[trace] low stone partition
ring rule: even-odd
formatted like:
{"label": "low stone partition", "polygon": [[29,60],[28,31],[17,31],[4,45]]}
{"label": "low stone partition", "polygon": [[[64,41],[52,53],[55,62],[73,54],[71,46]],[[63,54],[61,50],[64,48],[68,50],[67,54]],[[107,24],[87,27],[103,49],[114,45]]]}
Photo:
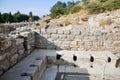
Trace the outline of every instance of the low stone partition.
{"label": "low stone partition", "polygon": [[103,51],[107,50],[110,51],[115,54],[120,54],[120,27],[118,26],[115,27],[107,30],[94,30],[94,31],[87,29],[79,28],[75,28],[71,27],[73,28],[68,27],[60,28],[55,28],[41,29],[38,31],[36,32],[38,33],[36,37],[37,44],[36,45],[37,48],[49,49],[64,50],[68,50],[83,51],[81,50],[88,51]]}
{"label": "low stone partition", "polygon": [[34,49],[35,43],[34,32],[29,31],[25,32],[20,32],[19,36],[18,34],[10,34],[9,37],[5,35],[2,33],[0,33],[0,75],[7,71],[7,70],[20,61],[26,56],[30,54]]}

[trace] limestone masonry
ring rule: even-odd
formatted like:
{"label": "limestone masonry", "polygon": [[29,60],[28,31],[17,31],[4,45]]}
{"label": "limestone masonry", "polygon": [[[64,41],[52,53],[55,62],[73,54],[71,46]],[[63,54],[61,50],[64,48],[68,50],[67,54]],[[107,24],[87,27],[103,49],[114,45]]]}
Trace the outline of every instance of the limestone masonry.
{"label": "limestone masonry", "polygon": [[120,57],[120,26],[116,25],[118,26],[111,27],[107,29],[92,31],[88,29],[80,28],[75,28],[71,25],[70,25],[63,28],[50,28],[46,29],[42,28],[38,29],[27,29],[24,31],[21,30],[17,31],[12,31],[10,34],[6,35],[2,34],[4,33],[0,33],[0,75],[7,71],[10,68],[17,63],[22,59],[31,53],[34,49],[34,48],[45,49],[62,50],[82,51],[111,51],[111,52],[119,57]]}

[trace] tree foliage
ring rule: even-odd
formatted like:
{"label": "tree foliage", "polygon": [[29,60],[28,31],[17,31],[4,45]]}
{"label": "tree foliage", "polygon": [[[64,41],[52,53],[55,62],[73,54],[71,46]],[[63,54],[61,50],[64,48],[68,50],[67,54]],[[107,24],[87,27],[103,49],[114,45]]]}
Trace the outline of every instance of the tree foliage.
{"label": "tree foliage", "polygon": [[29,21],[29,18],[32,17],[32,21],[40,19],[39,18],[39,16],[36,16],[32,15],[32,12],[29,13],[29,15],[23,14],[18,11],[12,15],[11,12],[7,13],[6,13],[1,14],[0,12],[0,23],[4,23],[9,22],[9,23],[16,22]]}
{"label": "tree foliage", "polygon": [[51,9],[50,12],[51,12],[50,16],[53,18],[57,17],[57,16],[66,14],[78,12],[80,9],[80,7],[75,5],[77,4],[73,1],[74,2],[69,2],[65,3],[65,2],[58,1]]}

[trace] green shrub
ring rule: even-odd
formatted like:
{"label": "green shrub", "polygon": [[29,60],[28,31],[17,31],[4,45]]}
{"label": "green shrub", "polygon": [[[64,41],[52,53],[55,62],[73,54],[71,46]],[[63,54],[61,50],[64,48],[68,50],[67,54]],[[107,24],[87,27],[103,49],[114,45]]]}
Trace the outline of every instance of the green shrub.
{"label": "green shrub", "polygon": [[104,3],[104,7],[106,11],[110,11],[115,10],[120,8],[120,0],[110,0]]}
{"label": "green shrub", "polygon": [[75,13],[80,11],[81,8],[82,10],[82,7],[75,5],[71,8],[70,7],[69,13]]}
{"label": "green shrub", "polygon": [[91,2],[86,5],[86,10],[87,8],[90,14],[95,14],[100,13],[101,8],[102,8],[100,4],[96,2]]}

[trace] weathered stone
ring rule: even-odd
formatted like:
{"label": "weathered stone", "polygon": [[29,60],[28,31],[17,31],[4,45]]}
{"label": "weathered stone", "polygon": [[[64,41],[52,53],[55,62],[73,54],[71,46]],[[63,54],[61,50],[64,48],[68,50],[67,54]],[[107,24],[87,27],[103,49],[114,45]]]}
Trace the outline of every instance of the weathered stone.
{"label": "weathered stone", "polygon": [[14,54],[10,60],[11,66],[13,66],[16,62],[17,64],[18,58],[19,57],[17,53],[15,55]]}
{"label": "weathered stone", "polygon": [[80,46],[84,46],[84,42],[82,41],[77,41],[77,45]]}
{"label": "weathered stone", "polygon": [[76,51],[79,49],[76,47],[71,47],[71,50]]}
{"label": "weathered stone", "polygon": [[70,46],[71,42],[72,41],[64,41],[63,40],[62,45]]}
{"label": "weathered stone", "polygon": [[0,63],[0,68],[4,70],[4,71],[8,69],[10,65],[9,61],[6,59],[1,61],[0,60],[1,65]]}
{"label": "weathered stone", "polygon": [[15,39],[16,41],[16,45],[22,44],[24,41],[24,39],[20,38],[22,39],[18,38],[20,39]]}
{"label": "weathered stone", "polygon": [[62,30],[58,30],[58,34],[64,34],[64,31]]}
{"label": "weathered stone", "polygon": [[70,30],[64,30],[64,34],[68,35],[71,34]]}
{"label": "weathered stone", "polygon": [[6,36],[2,33],[0,33],[0,41],[5,40]]}
{"label": "weathered stone", "polygon": [[76,38],[74,39],[79,40],[83,40],[84,37],[80,35],[78,35],[74,37]]}
{"label": "weathered stone", "polygon": [[77,41],[71,41],[70,47],[77,47]]}
{"label": "weathered stone", "polygon": [[71,30],[71,34],[76,35],[80,35],[81,34],[80,30]]}
{"label": "weathered stone", "polygon": [[54,43],[55,45],[60,46],[62,43],[62,41],[59,41],[55,40]]}
{"label": "weathered stone", "polygon": [[50,34],[57,34],[57,29],[47,29],[47,33]]}
{"label": "weathered stone", "polygon": [[18,54],[24,54],[25,49],[24,51],[24,49],[20,50],[19,49]]}
{"label": "weathered stone", "polygon": [[99,36],[103,33],[100,31],[94,31],[93,34],[95,36]]}
{"label": "weathered stone", "polygon": [[81,33],[82,36],[86,36],[90,35],[90,32],[86,30],[82,30]]}
{"label": "weathered stone", "polygon": [[109,40],[105,41],[104,42],[104,46],[107,47],[112,47],[112,44],[113,42]]}
{"label": "weathered stone", "polygon": [[113,44],[115,47],[120,47],[120,41],[114,41]]}
{"label": "weathered stone", "polygon": [[66,45],[61,45],[60,48],[64,50],[70,50],[70,47]]}
{"label": "weathered stone", "polygon": [[89,40],[91,41],[95,41],[97,38],[97,36],[89,36]]}
{"label": "weathered stone", "polygon": [[1,51],[0,52],[0,61],[6,58],[6,53]]}
{"label": "weathered stone", "polygon": [[59,37],[58,34],[51,34],[51,38],[53,38],[53,40],[59,39],[57,38]]}
{"label": "weathered stone", "polygon": [[6,38],[5,40],[1,41],[0,40],[1,47],[0,45],[0,50],[4,50],[9,47],[10,47],[12,42],[10,42],[12,41]]}
{"label": "weathered stone", "polygon": [[69,41],[73,41],[75,37],[74,35],[67,35],[67,39],[65,40]]}
{"label": "weathered stone", "polygon": [[17,45],[18,50],[20,50],[24,49],[24,48],[23,44],[18,44],[20,45]]}
{"label": "weathered stone", "polygon": [[59,40],[64,40],[68,37],[66,35],[59,35]]}

